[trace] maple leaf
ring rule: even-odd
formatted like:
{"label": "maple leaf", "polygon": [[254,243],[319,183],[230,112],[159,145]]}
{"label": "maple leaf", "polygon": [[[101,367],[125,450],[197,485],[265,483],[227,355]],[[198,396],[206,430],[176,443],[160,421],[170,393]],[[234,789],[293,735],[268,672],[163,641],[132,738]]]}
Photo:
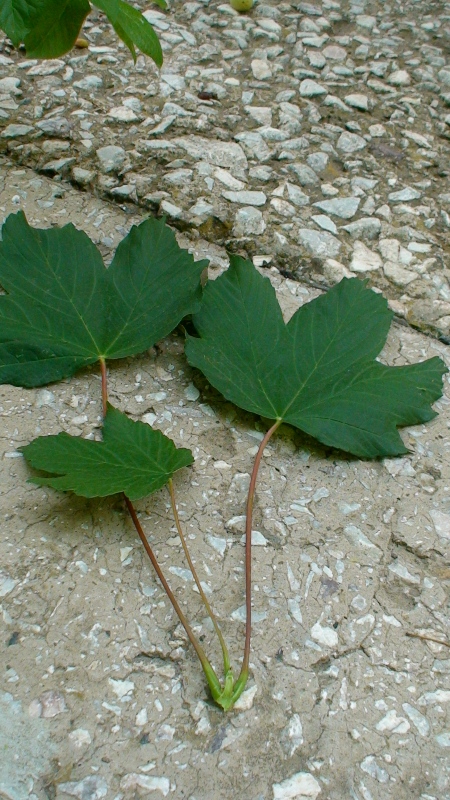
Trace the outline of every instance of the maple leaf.
{"label": "maple leaf", "polygon": [[442,395],[442,376],[448,370],[438,357],[413,365],[390,367],[375,360],[384,345],[393,315],[383,297],[369,289],[359,279],[344,279],[327,293],[300,307],[286,325],[272,285],[250,263],[238,257],[232,257],[230,268],[217,279],[207,284],[201,309],[193,318],[200,338],[188,337],[186,351],[189,362],[203,372],[211,384],[236,405],[267,418],[288,423],[313,436],[323,443],[365,458],[399,455],[408,452],[397,430],[401,426],[427,422],[436,415],[430,405]]}
{"label": "maple leaf", "polygon": [[191,451],[185,448],[177,449],[174,443],[161,432],[140,421],[133,421],[109,404],[103,427],[103,438],[101,442],[71,436],[64,432],[57,435],[39,437],[20,450],[31,467],[51,474],[30,478],[31,482],[63,491],[70,491],[87,498],[107,496],[122,492],[132,501],[148,495],[163,487],[176,471],[194,462]]}
{"label": "maple leaf", "polygon": [[8,216],[2,230],[3,240],[0,244],[0,283],[6,294],[0,297],[0,382],[29,387],[42,385],[72,375],[77,369],[102,359],[116,359],[142,352],[171,332],[184,316],[198,309],[201,296],[200,276],[208,261],[197,261],[178,245],[173,232],[162,220],[149,219],[134,228],[119,245],[109,269],[105,269],[100,253],[88,236],[70,224],[60,228],[42,230],[30,228],[23,213]]}

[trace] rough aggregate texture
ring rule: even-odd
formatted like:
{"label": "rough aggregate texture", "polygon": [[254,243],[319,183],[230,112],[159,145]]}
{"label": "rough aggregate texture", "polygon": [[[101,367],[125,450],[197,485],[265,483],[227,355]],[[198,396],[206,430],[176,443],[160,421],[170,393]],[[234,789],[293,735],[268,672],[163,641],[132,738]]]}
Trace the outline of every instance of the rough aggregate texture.
{"label": "rough aggregate texture", "polygon": [[[94,800],[160,796],[194,800],[318,798],[324,800],[449,800],[450,668],[448,602],[450,519],[448,384],[435,421],[403,432],[411,453],[405,458],[366,463],[323,448],[292,429],[284,427],[268,446],[259,477],[254,524],[254,631],[249,688],[235,711],[225,716],[209,702],[200,669],[118,498],[92,502],[32,486],[18,448],[37,435],[60,432],[86,436],[99,430],[100,377],[94,368],[58,384],[34,390],[0,386],[1,446],[0,635],[0,796],[12,800]],[[135,68],[102,16],[90,16],[84,33],[91,46],[51,63],[31,63],[4,42],[0,57],[0,141],[7,156],[0,161],[0,216],[23,209],[32,225],[76,224],[98,244],[106,261],[131,226],[150,213],[165,213],[180,230],[179,243],[211,261],[211,278],[228,265],[225,248],[248,254],[273,283],[286,316],[344,275],[359,274],[385,293],[398,316],[444,338],[427,336],[395,323],[381,358],[394,365],[438,355],[450,362],[445,341],[450,325],[450,291],[445,259],[449,240],[448,132],[449,119],[448,4],[355,2],[261,3],[243,17],[217,2],[172,2],[169,15],[150,9],[166,53],[161,74],[143,57]],[[265,428],[262,422],[226,403],[184,359],[182,338],[176,332],[149,353],[109,365],[110,400],[133,418],[153,424],[193,451],[196,463],[176,476],[177,501],[190,544],[238,666],[243,644],[243,514],[252,460]],[[165,491],[137,504],[144,526],[172,584],[216,664],[220,655],[182,556]]]}
{"label": "rough aggregate texture", "polygon": [[[347,273],[361,240],[378,258],[382,239],[398,242],[397,260],[378,259],[364,270],[372,283],[388,294],[399,314],[418,327],[448,338],[450,331],[450,285],[446,257],[450,236],[449,138],[450,134],[449,3],[411,0],[378,3],[373,0],[326,0],[314,2],[259,2],[245,15],[216,0],[172,1],[167,14],[140,0],[134,4],[143,10],[161,38],[165,61],[160,73],[149,59],[139,56],[136,66],[100,12],[90,14],[82,32],[90,47],[49,62],[32,61],[2,42],[0,56],[0,147],[17,161],[58,179],[62,177],[120,203],[134,203],[167,216],[177,227],[251,256],[268,253],[288,272],[329,286]],[[315,209],[326,208],[319,221]]]}

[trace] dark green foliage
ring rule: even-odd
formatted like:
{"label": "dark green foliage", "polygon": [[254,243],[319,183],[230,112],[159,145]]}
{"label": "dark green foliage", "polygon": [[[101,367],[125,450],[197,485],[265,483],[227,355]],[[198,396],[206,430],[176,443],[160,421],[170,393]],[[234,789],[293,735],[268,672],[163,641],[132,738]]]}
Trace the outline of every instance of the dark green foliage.
{"label": "dark green foliage", "polygon": [[142,352],[173,330],[185,315],[198,309],[201,296],[200,275],[207,262],[196,262],[188,252],[180,248],[171,229],[161,220],[150,219],[133,228],[119,246],[110,267],[105,269],[100,253],[87,235],[70,224],[59,229],[39,230],[29,226],[23,213],[9,216],[3,227],[3,240],[0,244],[0,284],[7,294],[0,297],[0,382],[30,387],[45,384],[73,374],[79,368],[102,359],[115,359]]}
{"label": "dark green foliage", "polygon": [[201,310],[193,319],[200,338],[189,337],[186,347],[188,361],[201,370],[213,386],[236,405],[270,419],[287,422],[315,437],[323,443],[366,458],[397,455],[407,452],[396,427],[426,422],[436,416],[430,404],[442,395],[442,375],[448,370],[438,357],[413,366],[389,367],[375,361],[385,342],[392,316],[383,297],[366,288],[358,279],[345,279],[326,294],[302,306],[285,326],[275,293],[268,279],[262,277],[250,262],[234,256],[229,270],[216,280],[207,285]]}
{"label": "dark green foliage", "polygon": [[62,491],[71,491],[83,497],[101,497],[123,492],[133,501],[148,495],[163,487],[177,470],[192,463],[193,459],[191,451],[185,448],[177,449],[171,439],[144,423],[132,421],[109,404],[103,427],[103,441],[99,442],[71,436],[65,433],[38,438],[21,450],[31,467],[51,474],[47,476],[34,477],[30,480],[39,485],[49,486]]}

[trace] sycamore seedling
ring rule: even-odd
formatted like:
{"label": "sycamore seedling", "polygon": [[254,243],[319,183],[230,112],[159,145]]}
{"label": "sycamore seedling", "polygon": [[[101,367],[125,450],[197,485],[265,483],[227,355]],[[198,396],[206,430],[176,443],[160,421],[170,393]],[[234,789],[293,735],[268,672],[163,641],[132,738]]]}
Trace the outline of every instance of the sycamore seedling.
{"label": "sycamore seedling", "polygon": [[[385,299],[357,279],[345,279],[330,291],[298,309],[286,325],[272,285],[247,261],[233,256],[229,269],[202,291],[199,278],[207,262],[197,261],[177,244],[174,234],[163,221],[148,220],[133,228],[119,246],[110,267],[106,270],[97,249],[87,236],[69,224],[62,229],[32,230],[21,212],[6,219],[0,248],[0,284],[6,294],[0,296],[0,381],[30,388],[72,375],[77,370],[97,363],[102,377],[103,430],[101,442],[61,434],[39,438],[21,449],[27,461],[37,472],[31,482],[91,498],[121,494],[140,539],[200,661],[214,701],[225,710],[231,709],[244,689],[249,675],[252,612],[251,553],[252,514],[258,470],[265,447],[282,423],[293,425],[325,444],[366,459],[402,455],[407,452],[397,427],[427,422],[435,416],[431,404],[441,396],[445,364],[437,357],[409,366],[389,367],[376,360],[385,342],[392,318]],[[190,365],[202,371],[210,383],[234,404],[271,422],[255,457],[247,499],[245,572],[246,620],[244,653],[238,677],[234,677],[230,657],[217,617],[205,594],[193,563],[179,519],[172,478],[175,472],[193,463],[192,453],[142,422],[131,420],[108,403],[107,361],[143,352],[176,327],[186,314],[192,314],[197,335],[187,337],[186,354]],[[223,675],[217,675],[169,586],[142,527],[134,503],[168,484],[174,519],[187,562],[219,640],[223,658]]]}

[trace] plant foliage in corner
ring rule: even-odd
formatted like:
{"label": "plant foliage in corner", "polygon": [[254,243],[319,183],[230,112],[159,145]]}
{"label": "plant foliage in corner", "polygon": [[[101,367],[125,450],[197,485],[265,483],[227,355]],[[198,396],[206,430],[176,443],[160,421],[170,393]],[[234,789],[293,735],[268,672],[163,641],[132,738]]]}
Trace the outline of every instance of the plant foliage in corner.
{"label": "plant foliage in corner", "polygon": [[[56,58],[68,52],[75,44],[84,20],[91,10],[91,3],[86,0],[0,0],[0,27],[7,35],[16,47],[23,43],[30,58]],[[160,43],[154,30],[143,14],[123,0],[92,0],[92,5],[104,12],[116,32],[129,49],[135,62],[136,58],[135,45],[158,65],[162,65],[163,58]],[[152,0],[161,8],[166,9],[165,0]]]}
{"label": "plant foliage in corner", "polygon": [[[72,374],[76,369],[98,361],[102,372],[103,441],[86,440],[62,434],[39,438],[21,450],[31,466],[40,471],[31,481],[86,497],[106,497],[120,492],[144,547],[202,665],[214,701],[225,710],[231,709],[246,686],[249,670],[252,608],[251,573],[251,538],[253,505],[258,470],[266,443],[284,421],[330,445],[366,459],[407,453],[397,427],[426,422],[436,415],[430,405],[441,396],[445,366],[438,357],[411,366],[389,367],[376,360],[385,342],[392,317],[385,300],[356,279],[342,281],[329,292],[301,307],[285,325],[273,287],[250,263],[234,256],[229,269],[215,281],[208,283],[201,302],[200,275],[207,262],[197,262],[179,247],[173,234],[163,221],[149,220],[134,228],[119,246],[108,270],[90,239],[70,225],[60,229],[36,230],[29,227],[23,213],[7,218],[0,247],[0,283],[7,294],[0,296],[0,381],[33,387]],[[253,466],[246,506],[246,623],[244,653],[238,678],[234,678],[227,646],[190,555],[177,511],[172,475],[193,461],[190,450],[176,448],[171,440],[143,423],[133,421],[107,403],[107,360],[141,352],[174,328],[186,313],[193,313],[198,337],[188,337],[186,351],[189,362],[203,372],[211,384],[236,405],[273,421],[260,445]],[[164,576],[132,502],[168,484],[175,522],[186,559],[222,649],[223,677],[217,675]]]}

